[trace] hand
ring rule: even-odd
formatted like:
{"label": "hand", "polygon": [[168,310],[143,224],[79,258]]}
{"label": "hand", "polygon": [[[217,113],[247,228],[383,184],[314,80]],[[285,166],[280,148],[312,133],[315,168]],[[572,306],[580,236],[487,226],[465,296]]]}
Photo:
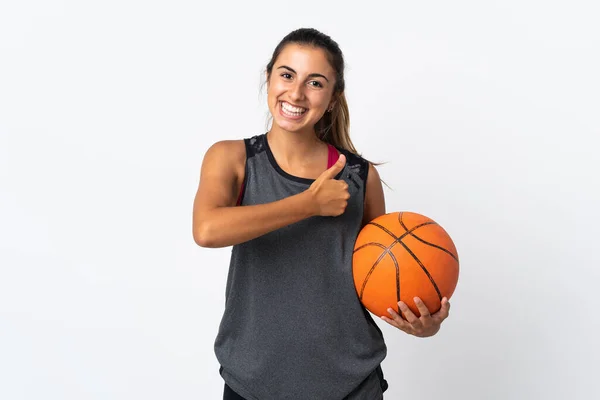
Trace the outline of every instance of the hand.
{"label": "hand", "polygon": [[348,184],[342,180],[336,180],[335,176],[344,168],[346,161],[345,155],[340,154],[337,162],[331,167],[320,175],[312,184],[307,191],[312,194],[312,199],[315,206],[315,214],[322,216],[337,216],[342,214],[345,210],[347,206],[347,201],[350,197],[348,189]]}
{"label": "hand", "polygon": [[450,304],[445,296],[441,302],[441,309],[432,316],[426,306],[420,298],[415,297],[414,302],[421,315],[420,317],[416,317],[415,315],[404,302],[400,301],[398,304],[401,312],[405,315],[406,320],[391,308],[387,309],[392,318],[381,316],[382,319],[391,325],[409,334],[419,337],[427,337],[435,335],[439,331],[441,324],[449,315]]}

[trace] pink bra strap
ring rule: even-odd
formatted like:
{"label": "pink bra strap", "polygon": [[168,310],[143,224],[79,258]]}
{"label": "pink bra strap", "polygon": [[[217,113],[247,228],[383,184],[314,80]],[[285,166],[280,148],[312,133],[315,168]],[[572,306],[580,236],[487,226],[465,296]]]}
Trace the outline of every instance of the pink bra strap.
{"label": "pink bra strap", "polygon": [[339,155],[336,149],[333,145],[329,144],[328,145],[328,162],[327,167],[328,169],[332,167],[337,161],[339,157]]}

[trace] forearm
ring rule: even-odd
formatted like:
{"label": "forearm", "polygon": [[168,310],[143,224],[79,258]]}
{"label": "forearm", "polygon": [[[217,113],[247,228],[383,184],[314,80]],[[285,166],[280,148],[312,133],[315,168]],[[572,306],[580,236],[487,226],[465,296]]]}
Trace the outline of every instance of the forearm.
{"label": "forearm", "polygon": [[270,203],[257,205],[215,208],[205,213],[196,225],[193,233],[196,243],[201,246],[214,248],[229,246],[245,242],[286,226],[315,215],[315,211],[312,205],[309,190],[305,192]]}

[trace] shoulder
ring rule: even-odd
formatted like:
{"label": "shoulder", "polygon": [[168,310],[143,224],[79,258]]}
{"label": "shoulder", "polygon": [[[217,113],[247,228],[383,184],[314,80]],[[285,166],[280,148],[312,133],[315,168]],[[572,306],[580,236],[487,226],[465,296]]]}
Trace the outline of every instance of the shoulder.
{"label": "shoulder", "polygon": [[246,157],[246,150],[245,139],[240,139],[238,140],[223,140],[215,142],[209,147],[204,156],[203,165],[203,169],[208,172],[223,173],[232,173],[238,176],[244,172]]}
{"label": "shoulder", "polygon": [[357,175],[363,182],[367,181],[369,173],[371,170],[371,164],[365,159],[361,156],[348,150],[338,148],[338,152],[339,151],[346,156],[346,164],[349,170],[353,173]]}
{"label": "shoulder", "polygon": [[366,194],[367,195],[371,192],[379,192],[382,188],[380,175],[375,165],[366,159],[359,155],[348,153],[351,155],[347,156],[347,161],[349,168],[359,176],[364,183]]}
{"label": "shoulder", "polygon": [[232,159],[238,158],[241,156],[245,156],[245,139],[240,139],[238,140],[224,140],[218,141],[214,143],[210,146],[206,152],[206,156],[217,156],[224,157],[228,159]]}
{"label": "shoulder", "polygon": [[368,166],[367,169],[367,177],[366,181],[368,186],[370,182],[371,184],[376,183],[381,186],[381,179],[378,171],[374,164],[371,163],[367,161]]}
{"label": "shoulder", "polygon": [[207,150],[207,155],[215,155],[221,157],[225,157],[228,161],[235,160],[244,160],[253,156],[265,150],[266,148],[265,134],[261,134],[236,140],[224,140],[216,142]]}

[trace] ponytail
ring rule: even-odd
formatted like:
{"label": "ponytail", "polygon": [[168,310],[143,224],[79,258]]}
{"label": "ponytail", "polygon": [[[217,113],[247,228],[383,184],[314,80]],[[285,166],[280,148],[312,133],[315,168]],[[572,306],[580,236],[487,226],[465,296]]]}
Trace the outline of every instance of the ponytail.
{"label": "ponytail", "polygon": [[315,130],[319,139],[336,147],[344,149],[358,155],[358,153],[350,137],[350,120],[348,104],[343,92],[338,95],[332,110],[326,112],[319,122],[315,126]]}

